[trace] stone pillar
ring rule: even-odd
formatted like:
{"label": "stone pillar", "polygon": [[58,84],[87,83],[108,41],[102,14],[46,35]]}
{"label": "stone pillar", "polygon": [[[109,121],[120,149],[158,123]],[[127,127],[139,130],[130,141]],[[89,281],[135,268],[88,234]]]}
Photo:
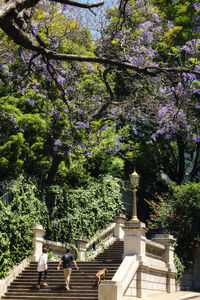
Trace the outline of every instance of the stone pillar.
{"label": "stone pillar", "polygon": [[172,235],[166,234],[156,234],[154,238],[152,240],[165,246],[165,249],[163,257],[164,261],[165,261],[167,266],[170,270],[174,271],[174,246],[173,246],[176,240]]}
{"label": "stone pillar", "polygon": [[124,256],[129,255],[134,255],[145,256],[146,250],[146,238],[145,234],[147,230],[144,223],[140,222],[129,222],[131,221],[124,223]]}
{"label": "stone pillar", "polygon": [[163,256],[163,258],[165,262],[168,269],[167,280],[167,285],[166,289],[168,293],[171,293],[176,291],[176,284],[175,279],[176,269],[174,263],[174,246],[173,246],[176,240],[172,235],[166,234],[156,234],[154,238],[152,240],[158,243],[165,245],[165,250]]}
{"label": "stone pillar", "polygon": [[44,240],[43,237],[45,233],[45,230],[44,230],[42,225],[38,224],[33,224],[31,228],[32,232],[33,232],[33,236],[32,240],[34,248],[32,254],[32,259],[30,259],[34,262],[38,262],[39,258],[42,253],[43,243]]}
{"label": "stone pillar", "polygon": [[78,248],[78,255],[77,259],[81,261],[85,261],[86,248],[87,242],[86,240],[80,237],[81,238],[79,238],[75,240],[77,248]]}
{"label": "stone pillar", "polygon": [[114,229],[114,237],[118,240],[124,240],[124,232],[123,228],[125,223],[127,220],[125,215],[123,214],[118,214],[120,215],[116,217],[114,221],[116,224],[115,228]]}
{"label": "stone pillar", "polygon": [[[139,260],[143,261],[145,260],[146,250],[146,236],[145,236],[147,229],[144,223],[140,222],[135,222],[129,221],[124,224],[124,256],[131,255],[137,255],[139,258]],[[142,281],[141,283],[142,278],[141,269],[139,268],[137,273],[136,294],[138,298],[142,298],[143,297],[142,288]]]}

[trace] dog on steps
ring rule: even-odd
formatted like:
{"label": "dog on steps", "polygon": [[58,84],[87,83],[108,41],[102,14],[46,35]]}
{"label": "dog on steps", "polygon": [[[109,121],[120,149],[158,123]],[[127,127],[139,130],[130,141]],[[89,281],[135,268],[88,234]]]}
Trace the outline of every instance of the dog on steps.
{"label": "dog on steps", "polygon": [[106,273],[108,272],[107,268],[102,268],[104,269],[99,270],[96,274],[95,286],[98,286],[100,284],[101,280],[104,280],[105,278]]}

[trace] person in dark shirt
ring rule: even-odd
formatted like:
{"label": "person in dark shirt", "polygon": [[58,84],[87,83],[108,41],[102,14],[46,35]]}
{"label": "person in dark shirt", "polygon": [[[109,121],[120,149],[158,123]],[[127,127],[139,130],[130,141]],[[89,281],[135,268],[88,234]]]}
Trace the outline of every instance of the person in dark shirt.
{"label": "person in dark shirt", "polygon": [[57,265],[57,270],[60,270],[61,263],[63,265],[63,269],[65,278],[65,288],[68,290],[70,290],[70,280],[72,269],[72,262],[78,271],[79,269],[73,255],[71,253],[71,249],[72,248],[68,247],[66,249],[66,254],[64,255],[63,256],[59,262],[58,267]]}

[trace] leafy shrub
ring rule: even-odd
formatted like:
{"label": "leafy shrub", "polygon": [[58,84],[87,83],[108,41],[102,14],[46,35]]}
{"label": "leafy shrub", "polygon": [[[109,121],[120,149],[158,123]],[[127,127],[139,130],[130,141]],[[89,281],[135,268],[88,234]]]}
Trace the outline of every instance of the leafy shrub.
{"label": "leafy shrub", "polygon": [[0,278],[4,278],[8,273],[9,269],[20,262],[29,255],[32,249],[31,226],[34,223],[38,223],[43,224],[46,228],[47,210],[45,204],[40,201],[36,196],[37,189],[35,185],[30,183],[25,180],[23,176],[20,176],[17,180],[9,184],[10,187],[8,188],[13,194],[10,204],[6,206],[0,201],[0,262]]}
{"label": "leafy shrub", "polygon": [[9,205],[5,205],[0,201],[1,208],[0,213],[0,274],[1,278],[5,277],[8,273],[9,269],[20,262],[29,255],[32,249],[31,229],[31,225],[35,223],[42,224],[46,230],[46,238],[56,241],[64,242],[71,245],[76,251],[75,240],[79,235],[86,238],[92,237],[98,230],[105,228],[106,225],[113,220],[117,213],[121,212],[123,208],[121,198],[119,180],[115,179],[111,176],[103,176],[100,180],[92,182],[87,188],[68,189],[68,186],[52,186],[47,189],[42,188],[38,189],[36,185],[27,180],[21,175],[17,180],[7,184],[7,189],[4,188],[4,192],[9,191],[13,193]]}
{"label": "leafy shrub", "polygon": [[200,183],[195,183],[189,182],[183,185],[171,184],[169,193],[165,195],[155,196],[155,199],[148,202],[152,210],[148,224],[149,228],[156,230],[163,229],[168,233],[173,234],[177,238],[177,242],[175,250],[178,256],[181,260],[187,269],[191,267],[194,261],[194,257],[196,252],[200,246],[200,230],[199,226],[200,210]]}
{"label": "leafy shrub", "polygon": [[117,213],[121,212],[123,208],[121,198],[119,180],[115,179],[111,176],[103,176],[100,180],[92,182],[90,184],[87,188],[67,189],[66,187],[54,186],[50,187],[51,197],[54,202],[52,206],[52,211],[50,215],[50,224],[47,238],[62,242],[73,243],[77,236],[81,236],[87,239],[92,236],[99,229],[103,229],[107,224],[113,220]]}

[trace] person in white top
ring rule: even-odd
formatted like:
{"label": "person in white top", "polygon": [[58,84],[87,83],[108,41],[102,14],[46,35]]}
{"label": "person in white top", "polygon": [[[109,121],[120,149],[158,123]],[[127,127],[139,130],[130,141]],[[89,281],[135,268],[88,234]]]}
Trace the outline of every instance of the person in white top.
{"label": "person in white top", "polygon": [[38,273],[39,271],[38,276],[38,283],[37,288],[40,289],[40,284],[43,271],[44,273],[44,279],[43,286],[48,286],[47,280],[48,274],[48,268],[47,264],[48,256],[48,250],[47,248],[43,248],[43,252],[39,259],[37,269]]}

